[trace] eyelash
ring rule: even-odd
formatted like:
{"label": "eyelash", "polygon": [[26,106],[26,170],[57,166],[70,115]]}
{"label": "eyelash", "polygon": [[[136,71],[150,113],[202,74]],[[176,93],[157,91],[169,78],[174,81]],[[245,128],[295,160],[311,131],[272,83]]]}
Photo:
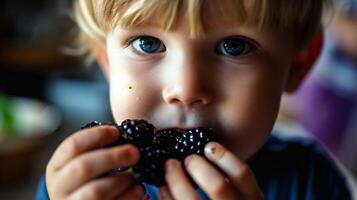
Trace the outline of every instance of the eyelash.
{"label": "eyelash", "polygon": [[150,36],[148,35],[135,35],[137,36],[132,36],[128,38],[124,44],[124,48],[127,48],[132,45],[133,41],[134,41],[139,38],[141,37]]}

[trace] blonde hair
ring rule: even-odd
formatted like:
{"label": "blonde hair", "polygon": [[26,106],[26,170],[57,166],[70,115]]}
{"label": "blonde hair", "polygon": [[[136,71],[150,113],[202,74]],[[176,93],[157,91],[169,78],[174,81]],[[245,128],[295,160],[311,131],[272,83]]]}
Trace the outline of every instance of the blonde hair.
{"label": "blonde hair", "polygon": [[[89,48],[90,40],[94,40],[104,45],[107,33],[114,29],[117,26],[127,27],[139,25],[145,23],[149,18],[154,16],[159,12],[162,25],[166,31],[172,29],[178,19],[180,10],[185,5],[188,15],[191,37],[198,37],[205,34],[201,10],[205,3],[215,3],[213,7],[219,9],[221,0],[76,0],[74,9],[75,19],[81,30],[79,35],[78,40],[83,52],[88,52]],[[268,26],[287,34],[291,34],[295,46],[303,47],[316,33],[321,26],[323,9],[331,7],[331,0],[227,0],[231,2],[238,22],[250,25],[257,25],[261,27]],[[221,9],[220,12],[226,12]]]}

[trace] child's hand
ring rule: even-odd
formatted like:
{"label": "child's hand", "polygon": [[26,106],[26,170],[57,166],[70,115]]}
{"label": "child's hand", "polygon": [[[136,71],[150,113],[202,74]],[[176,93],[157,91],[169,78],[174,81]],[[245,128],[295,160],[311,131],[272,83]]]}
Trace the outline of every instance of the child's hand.
{"label": "child's hand", "polygon": [[66,139],[57,149],[48,164],[46,171],[46,180],[48,192],[51,200],[67,200],[71,199],[80,200],[84,199],[89,200],[99,199],[103,200],[110,199],[141,199],[144,195],[144,191],[142,187],[129,172],[123,172],[118,175],[109,177],[100,177],[105,173],[119,166],[126,167],[135,164],[139,159],[139,152],[137,148],[131,145],[125,145],[108,148],[98,148],[104,145],[110,144],[120,137],[117,128],[106,126],[101,126],[79,131]]}
{"label": "child's hand", "polygon": [[[185,159],[185,167],[190,175],[198,185],[212,199],[227,200],[225,199],[260,200],[264,198],[259,188],[254,175],[247,164],[237,158],[236,156],[221,145],[215,142],[210,142],[205,148],[205,156],[218,167],[214,166],[203,157],[196,155],[191,155]],[[160,189],[160,199],[201,199],[190,182],[181,166],[179,161],[171,159],[166,162],[166,173],[165,177],[168,184],[168,188],[164,187]]]}

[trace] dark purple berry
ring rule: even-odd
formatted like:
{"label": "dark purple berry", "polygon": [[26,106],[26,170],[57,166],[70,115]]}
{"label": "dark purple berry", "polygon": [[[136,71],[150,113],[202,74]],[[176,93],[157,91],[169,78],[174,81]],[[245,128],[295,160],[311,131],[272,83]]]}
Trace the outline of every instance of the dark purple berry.
{"label": "dark purple berry", "polygon": [[88,123],[80,128],[82,129],[80,130],[90,128],[98,126],[106,125],[110,126],[114,126],[119,127],[115,124],[110,122],[104,123],[96,121],[95,121]]}
{"label": "dark purple berry", "polygon": [[207,143],[214,140],[213,136],[208,129],[203,128],[199,127],[201,128],[197,128],[189,130],[184,133],[176,144],[175,149],[176,153],[177,153],[183,158],[191,154],[196,154],[203,155],[204,151],[204,148]]}
{"label": "dark purple berry", "polygon": [[102,123],[97,121],[93,121],[93,122],[88,123],[85,125],[81,127],[81,129],[85,129],[90,128],[97,126],[101,126],[102,124]]}
{"label": "dark purple berry", "polygon": [[124,132],[124,137],[126,137],[126,140],[131,143],[139,147],[150,145],[153,143],[154,137],[154,126],[146,121],[144,120],[129,120],[129,119],[122,122],[120,127]]}
{"label": "dark purple berry", "polygon": [[181,138],[184,132],[176,129],[164,129],[166,130],[162,130],[155,134],[154,141],[155,146],[160,147],[158,148],[164,149],[170,152],[175,152],[175,147],[177,143]]}
{"label": "dark purple berry", "polygon": [[[209,129],[201,128],[196,128],[188,130],[172,129],[166,129],[155,132],[155,127],[151,124],[144,120],[131,120],[129,119],[122,122],[120,126],[109,123],[104,124],[96,121],[87,124],[81,129],[104,125],[112,125],[121,130],[123,134],[121,136],[117,141],[109,145],[102,146],[104,147],[111,147],[130,143],[136,145],[140,151],[140,159],[138,163],[132,167],[133,172],[139,181],[158,186],[161,186],[166,184],[164,176],[164,165],[167,160],[171,158],[177,159],[183,161],[185,157],[191,154],[196,154],[203,155],[204,147],[208,142],[215,140]],[[105,175],[114,175],[121,172],[126,169],[119,166],[109,172]],[[196,188],[197,186],[191,179],[191,181]]]}
{"label": "dark purple berry", "polygon": [[148,146],[144,147],[140,147],[140,158],[139,162],[135,165],[133,166],[133,170],[134,174],[139,181],[154,185],[159,186],[165,185],[166,183],[164,175],[164,170],[165,172],[164,165],[165,161],[173,157],[172,153],[154,146]]}

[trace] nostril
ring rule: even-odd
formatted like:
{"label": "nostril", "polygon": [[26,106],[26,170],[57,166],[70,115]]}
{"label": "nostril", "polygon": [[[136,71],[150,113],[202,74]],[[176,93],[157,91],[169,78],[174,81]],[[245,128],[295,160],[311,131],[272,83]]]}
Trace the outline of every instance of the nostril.
{"label": "nostril", "polygon": [[212,98],[206,97],[208,98],[204,98],[200,100],[200,104],[201,103],[204,105],[206,105],[210,103],[211,99]]}
{"label": "nostril", "polygon": [[191,99],[173,99],[168,103],[173,104],[179,104],[179,103],[184,105],[191,106],[201,104],[205,105],[208,104],[208,101],[207,101],[203,99],[199,99],[195,100]]}
{"label": "nostril", "polygon": [[210,103],[212,95],[210,91],[202,89],[201,87],[180,87],[176,86],[178,87],[166,87],[163,91],[162,96],[165,102],[169,104],[180,104],[192,106],[192,105],[196,105],[200,104],[205,105]]}
{"label": "nostril", "polygon": [[174,98],[169,100],[169,104],[175,104],[180,102],[181,101],[175,98]]}
{"label": "nostril", "polygon": [[205,105],[209,104],[211,101],[211,96],[207,94],[200,94],[182,93],[173,93],[167,94],[169,93],[164,93],[163,96],[164,101],[169,104],[179,104],[188,105],[193,106],[191,105],[196,105],[200,104]]}

